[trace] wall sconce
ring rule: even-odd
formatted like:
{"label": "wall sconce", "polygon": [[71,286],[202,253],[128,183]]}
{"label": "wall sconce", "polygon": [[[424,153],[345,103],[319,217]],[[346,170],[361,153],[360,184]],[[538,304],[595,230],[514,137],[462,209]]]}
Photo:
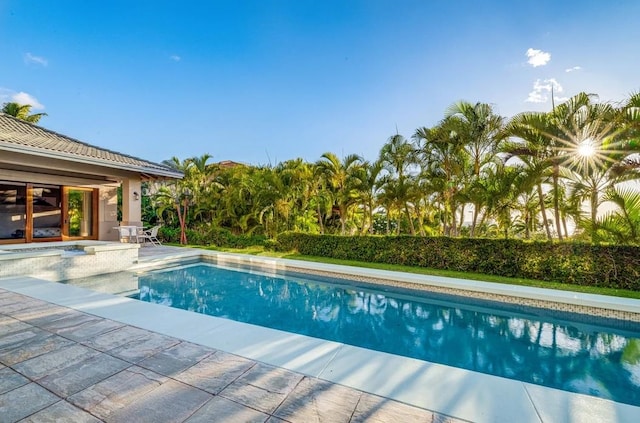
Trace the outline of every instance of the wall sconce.
{"label": "wall sconce", "polygon": [[136,191],[133,192],[133,197],[134,201],[138,201],[140,197],[138,192]]}

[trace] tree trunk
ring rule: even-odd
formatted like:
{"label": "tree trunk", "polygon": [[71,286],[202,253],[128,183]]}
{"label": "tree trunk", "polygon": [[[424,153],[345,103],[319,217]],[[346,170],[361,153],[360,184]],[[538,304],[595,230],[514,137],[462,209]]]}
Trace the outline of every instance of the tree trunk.
{"label": "tree trunk", "polygon": [[551,234],[549,225],[546,214],[546,208],[544,204],[544,197],[542,192],[542,188],[541,183],[537,184],[537,188],[540,205],[541,212],[544,226],[545,228],[548,240],[552,240],[552,236]]}
{"label": "tree trunk", "polygon": [[474,203],[474,208],[470,233],[470,237],[473,238],[475,237],[476,226],[479,213],[479,204]]}
{"label": "tree trunk", "polygon": [[417,210],[418,228],[420,236],[424,237],[426,234],[424,230],[424,214],[418,207]]}
{"label": "tree trunk", "polygon": [[387,208],[386,215],[386,235],[390,235],[390,216],[389,211]]}
{"label": "tree trunk", "polygon": [[597,238],[597,220],[598,198],[598,193],[594,191],[591,194],[590,202],[591,214],[591,237],[592,243],[596,243],[598,239]]}
{"label": "tree trunk", "polygon": [[369,208],[369,222],[370,226],[369,227],[369,231],[370,235],[373,235],[374,233],[373,214],[373,205],[370,201]]}
{"label": "tree trunk", "polygon": [[480,217],[480,221],[478,222],[478,226],[481,227],[485,224],[488,213],[488,210],[485,209],[485,210],[481,216]]}
{"label": "tree trunk", "polygon": [[182,210],[180,203],[176,203],[176,207],[178,214],[179,221],[180,227],[180,245],[187,245],[186,226],[186,218],[187,214],[188,206],[186,198],[182,202]]}
{"label": "tree trunk", "polygon": [[323,234],[324,234],[324,230],[323,217],[321,211],[320,205],[318,202],[317,209],[318,220],[320,228],[320,233]]}
{"label": "tree trunk", "polygon": [[559,169],[557,165],[554,165],[553,172],[554,205],[555,224],[558,235],[559,240],[562,241],[563,239],[561,227],[559,207],[559,184],[558,177]]}
{"label": "tree trunk", "polygon": [[412,236],[415,236],[415,229],[412,218],[409,211],[407,203],[405,201],[404,206],[406,215],[409,223],[410,231]]}
{"label": "tree trunk", "polygon": [[455,206],[453,198],[453,194],[450,197],[450,205],[449,205],[451,221],[450,226],[450,235],[453,237],[457,236],[457,226],[455,212]]}

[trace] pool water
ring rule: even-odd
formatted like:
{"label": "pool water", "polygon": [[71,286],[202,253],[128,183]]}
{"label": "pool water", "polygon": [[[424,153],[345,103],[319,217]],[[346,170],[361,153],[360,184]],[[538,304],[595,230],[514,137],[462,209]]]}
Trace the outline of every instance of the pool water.
{"label": "pool water", "polygon": [[140,300],[333,341],[579,393],[640,406],[640,324],[615,321],[474,300],[419,291],[395,290],[391,291],[341,280],[289,273],[273,274],[199,264],[145,274],[139,277]]}

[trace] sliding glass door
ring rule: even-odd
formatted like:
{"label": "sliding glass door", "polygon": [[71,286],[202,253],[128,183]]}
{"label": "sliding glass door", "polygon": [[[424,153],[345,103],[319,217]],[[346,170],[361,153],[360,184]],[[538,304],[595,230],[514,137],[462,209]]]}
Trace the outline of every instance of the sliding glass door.
{"label": "sliding glass door", "polygon": [[98,239],[97,217],[98,201],[98,190],[91,188],[0,181],[0,243],[21,243],[83,239]]}
{"label": "sliding glass door", "polygon": [[60,186],[38,185],[34,184],[31,189],[32,205],[32,237],[34,241],[47,239],[54,240],[60,240],[62,236],[62,191]]}
{"label": "sliding glass door", "polygon": [[26,222],[26,197],[27,189],[26,184],[22,184],[13,182],[6,182],[0,181],[0,242],[24,242],[27,233]]}

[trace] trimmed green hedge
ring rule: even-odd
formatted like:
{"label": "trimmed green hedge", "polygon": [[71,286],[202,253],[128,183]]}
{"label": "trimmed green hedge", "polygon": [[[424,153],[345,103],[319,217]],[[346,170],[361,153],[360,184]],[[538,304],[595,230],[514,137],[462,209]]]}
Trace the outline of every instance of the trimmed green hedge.
{"label": "trimmed green hedge", "polygon": [[[244,248],[259,245],[265,245],[267,238],[263,235],[235,235],[231,232],[222,228],[208,228],[203,227],[195,229],[188,228],[186,232],[188,243],[195,245],[212,245],[220,247],[233,248]],[[172,227],[161,227],[158,234],[160,239],[166,242],[178,243],[180,240],[180,229]]]}
{"label": "trimmed green hedge", "polygon": [[297,250],[300,254],[350,260],[394,264],[479,273],[519,278],[525,278],[583,285],[635,290],[640,291],[640,246],[594,245],[583,243],[528,242],[520,240],[476,239],[464,238],[395,236],[355,236],[316,235],[295,233],[285,233],[278,236],[275,248],[281,251]]}

